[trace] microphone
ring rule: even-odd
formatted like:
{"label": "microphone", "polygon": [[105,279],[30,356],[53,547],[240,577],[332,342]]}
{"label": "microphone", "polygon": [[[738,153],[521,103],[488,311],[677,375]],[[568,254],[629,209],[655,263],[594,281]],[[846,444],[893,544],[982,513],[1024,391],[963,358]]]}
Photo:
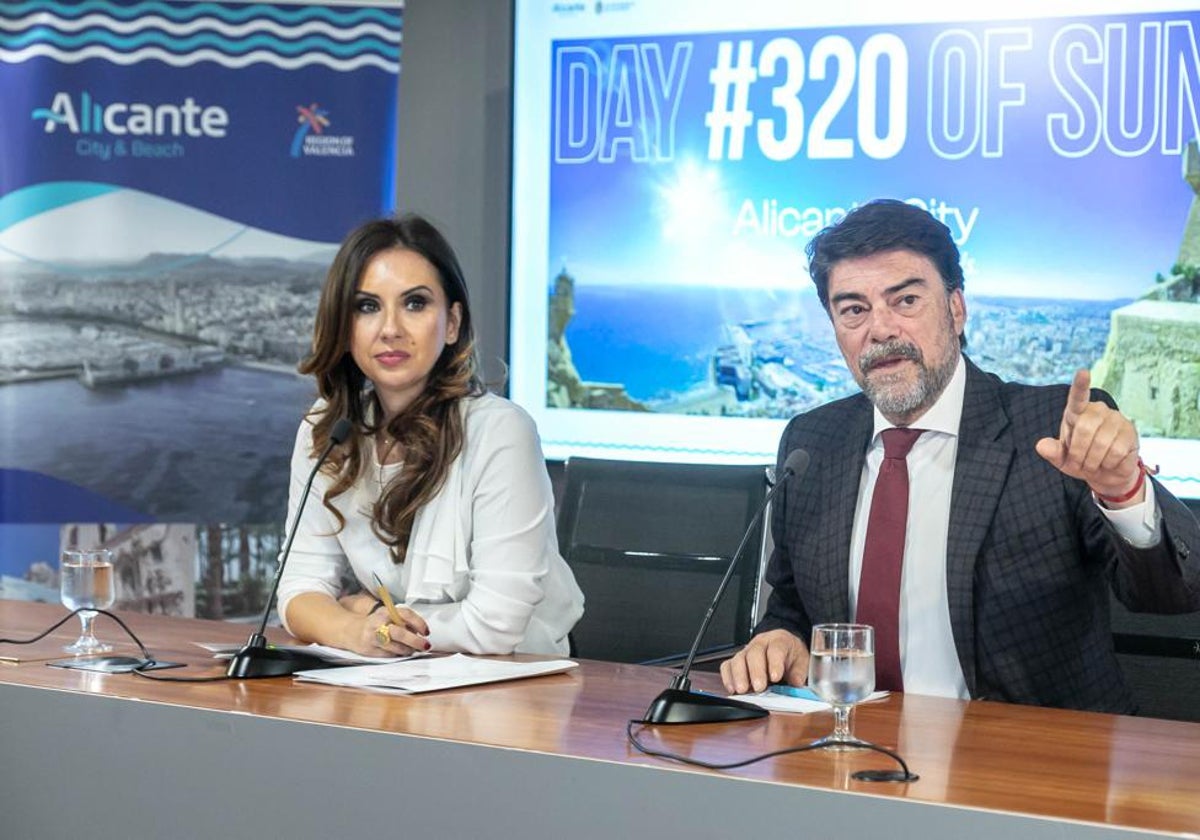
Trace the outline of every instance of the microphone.
{"label": "microphone", "polygon": [[810,456],[806,450],[797,449],[789,453],[775,484],[767,494],[748,526],[731,559],[725,574],[707,611],[682,669],[673,679],[670,686],[655,698],[641,722],[651,724],[708,723],[758,718],[769,715],[766,709],[745,702],[710,694],[693,692],[688,676],[700,644],[757,522],[778,491],[795,476],[802,476],[809,466]]}
{"label": "microphone", "polygon": [[334,423],[329,436],[329,442],[314,465],[309,475],[286,541],[269,594],[258,630],[250,637],[246,645],[232,657],[226,672],[230,678],[256,678],[286,675],[302,670],[329,667],[330,663],[310,654],[268,647],[265,631],[269,616],[311,486],[319,470],[334,447],[344,442],[353,430],[349,419],[341,418]]}

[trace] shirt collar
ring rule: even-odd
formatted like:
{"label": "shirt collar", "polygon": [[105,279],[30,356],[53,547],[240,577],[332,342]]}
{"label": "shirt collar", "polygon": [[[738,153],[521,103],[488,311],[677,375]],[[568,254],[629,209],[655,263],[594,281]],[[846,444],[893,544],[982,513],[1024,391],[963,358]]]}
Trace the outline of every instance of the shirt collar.
{"label": "shirt collar", "polygon": [[[930,408],[912,423],[911,427],[957,436],[960,424],[965,393],[966,367],[960,351],[954,373],[941,394]],[[874,430],[872,440],[872,445],[879,445],[879,432],[895,427],[878,409],[874,408]]]}

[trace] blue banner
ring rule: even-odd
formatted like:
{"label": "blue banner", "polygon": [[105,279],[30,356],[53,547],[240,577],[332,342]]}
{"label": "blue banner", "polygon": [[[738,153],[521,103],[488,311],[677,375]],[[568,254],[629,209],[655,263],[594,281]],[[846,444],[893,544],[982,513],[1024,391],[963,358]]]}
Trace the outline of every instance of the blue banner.
{"label": "blue banner", "polygon": [[279,522],[285,506],[289,457],[296,427],[313,398],[313,386],[293,371],[308,347],[319,290],[336,245],[353,225],[393,209],[402,4],[338,6],[220,2],[38,2],[0,5],[0,321],[0,469],[8,471],[0,500],[0,521],[50,517],[51,506],[28,498],[61,481],[74,488],[71,521],[88,519],[80,506],[95,496],[95,518],[112,521],[114,508],[128,512],[118,521]]}

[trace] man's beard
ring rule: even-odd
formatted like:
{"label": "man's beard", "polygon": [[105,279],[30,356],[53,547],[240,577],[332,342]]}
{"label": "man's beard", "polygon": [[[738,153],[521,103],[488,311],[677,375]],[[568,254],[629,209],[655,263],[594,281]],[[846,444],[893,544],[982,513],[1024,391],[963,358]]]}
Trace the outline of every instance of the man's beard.
{"label": "man's beard", "polygon": [[[860,358],[858,384],[875,407],[888,418],[911,418],[916,414],[929,408],[938,398],[954,374],[958,356],[957,348],[953,342],[948,342],[946,355],[931,365],[927,364],[920,349],[915,345],[898,339],[871,347]],[[873,381],[868,378],[871,368],[883,359],[909,359],[917,365],[917,379],[910,384],[886,375]]]}

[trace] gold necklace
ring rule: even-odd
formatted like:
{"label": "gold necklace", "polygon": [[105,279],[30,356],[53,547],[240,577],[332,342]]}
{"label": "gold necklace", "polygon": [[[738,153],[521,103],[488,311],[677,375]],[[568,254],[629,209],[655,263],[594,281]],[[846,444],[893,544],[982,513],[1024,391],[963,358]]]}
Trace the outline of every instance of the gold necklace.
{"label": "gold necklace", "polygon": [[386,426],[381,428],[377,431],[375,440],[378,456],[381,463],[388,456],[399,441],[388,433]]}
{"label": "gold necklace", "polygon": [[382,490],[386,483],[384,476],[384,470],[389,457],[398,443],[398,440],[381,431],[379,434],[379,440],[377,446],[378,480],[379,485]]}

